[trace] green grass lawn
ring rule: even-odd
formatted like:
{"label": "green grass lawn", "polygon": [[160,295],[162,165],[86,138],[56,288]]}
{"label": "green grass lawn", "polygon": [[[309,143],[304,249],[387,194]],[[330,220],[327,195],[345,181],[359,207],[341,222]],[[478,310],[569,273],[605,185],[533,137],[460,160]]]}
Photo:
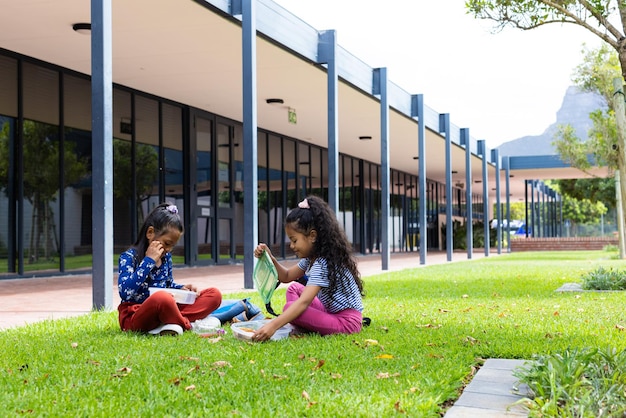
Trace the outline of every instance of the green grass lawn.
{"label": "green grass lawn", "polygon": [[[313,336],[259,344],[237,341],[230,332],[217,342],[188,333],[176,338],[147,336],[120,332],[116,312],[99,312],[78,318],[44,322],[0,332],[0,387],[0,405],[9,416],[239,416],[248,417],[339,416],[364,417],[402,415],[420,417],[438,417],[453,403],[483,358],[532,359],[534,355],[547,355],[574,348],[613,347],[621,352],[626,346],[624,296],[622,292],[561,293],[554,291],[566,282],[580,282],[581,275],[600,266],[620,268],[624,261],[613,259],[607,251],[522,253],[430,266],[366,277],[365,315],[372,318],[372,325],[356,335],[323,337]],[[274,294],[273,307],[283,306],[283,288]],[[226,298],[243,297],[249,294],[229,294]],[[257,294],[252,301],[263,306]]]}

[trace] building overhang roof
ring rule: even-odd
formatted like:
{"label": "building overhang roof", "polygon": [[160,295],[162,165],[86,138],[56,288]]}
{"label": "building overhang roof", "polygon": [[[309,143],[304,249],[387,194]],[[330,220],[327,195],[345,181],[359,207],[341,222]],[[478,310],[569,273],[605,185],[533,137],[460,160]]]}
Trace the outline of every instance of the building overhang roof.
{"label": "building overhang roof", "polygon": [[[112,7],[112,74],[114,83],[192,106],[236,120],[242,121],[242,47],[240,17],[229,15],[230,2],[225,0],[197,1],[134,0],[114,3]],[[318,31],[270,0],[259,0],[257,10],[257,118],[259,127],[327,148],[327,86],[326,69],[317,59]],[[73,24],[90,21],[90,2],[82,0],[23,0],[5,3],[0,18],[0,47],[85,74],[91,74],[90,36],[77,33],[72,28]],[[339,152],[380,164],[380,102],[373,92],[373,69],[339,46],[337,57],[340,76],[338,94]],[[389,89],[389,159],[391,168],[418,175],[418,122],[411,114],[412,95],[390,81]],[[524,179],[580,178],[590,176],[549,157],[511,157],[510,202],[524,199]],[[446,178],[445,165],[445,139],[439,132],[439,113],[429,107],[425,96],[427,178],[444,183]],[[459,131],[451,114],[451,127],[453,183],[465,183],[465,147],[461,145]],[[472,138],[469,145],[472,149],[472,179],[481,179],[482,163],[476,149],[476,139]],[[489,158],[488,171],[490,200],[495,201],[495,164]],[[445,65],[436,57],[424,57],[425,65]],[[506,197],[504,171],[500,173],[502,202]],[[297,112],[297,124],[289,123],[288,108]],[[265,103],[268,98],[281,98],[285,103],[278,105]],[[607,176],[607,169],[594,169],[596,175]],[[359,140],[360,136],[372,136],[370,141]]]}

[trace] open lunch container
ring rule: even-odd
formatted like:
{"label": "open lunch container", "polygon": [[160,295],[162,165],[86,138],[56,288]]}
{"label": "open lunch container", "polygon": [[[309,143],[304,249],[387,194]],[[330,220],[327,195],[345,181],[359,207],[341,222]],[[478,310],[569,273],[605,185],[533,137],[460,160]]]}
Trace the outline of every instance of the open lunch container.
{"label": "open lunch container", "polygon": [[[262,326],[271,321],[270,319],[264,319],[266,320],[237,322],[231,324],[231,329],[235,338],[246,341],[251,341],[254,332],[262,327]],[[278,329],[270,339],[274,341],[288,338],[293,329],[292,324],[287,324]]]}
{"label": "open lunch container", "polygon": [[182,304],[194,304],[197,294],[196,292],[189,291],[184,289],[164,288],[153,287],[149,287],[148,289],[151,295],[159,291],[164,291],[174,296],[175,302]]}
{"label": "open lunch container", "polygon": [[278,278],[278,273],[267,251],[266,250],[258,260],[253,272],[253,281],[262,299],[268,313],[277,316],[274,312],[271,306],[271,299],[273,294],[279,283]]}

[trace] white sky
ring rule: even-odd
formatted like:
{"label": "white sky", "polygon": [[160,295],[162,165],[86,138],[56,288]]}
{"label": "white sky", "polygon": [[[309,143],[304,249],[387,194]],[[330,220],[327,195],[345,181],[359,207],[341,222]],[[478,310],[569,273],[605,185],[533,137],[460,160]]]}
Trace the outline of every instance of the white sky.
{"label": "white sky", "polygon": [[387,67],[389,79],[411,94],[424,94],[425,104],[440,113],[449,113],[452,123],[462,128],[469,128],[471,137],[486,140],[488,147],[493,148],[503,143],[523,136],[541,134],[548,126],[556,121],[556,115],[568,86],[572,85],[571,76],[574,69],[582,60],[582,44],[596,48],[601,42],[595,35],[578,26],[553,24],[527,32],[511,28],[492,34],[493,22],[477,20],[465,13],[464,0],[273,0],[318,30],[336,29],[338,44],[372,67]]}

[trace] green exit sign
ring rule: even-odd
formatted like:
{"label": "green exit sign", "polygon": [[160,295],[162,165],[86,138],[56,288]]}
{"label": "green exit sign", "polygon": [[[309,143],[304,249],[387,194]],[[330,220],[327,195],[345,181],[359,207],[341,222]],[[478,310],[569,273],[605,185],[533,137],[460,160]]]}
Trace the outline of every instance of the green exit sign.
{"label": "green exit sign", "polygon": [[296,110],[292,108],[288,108],[288,119],[289,123],[296,124],[297,124],[297,119]]}

